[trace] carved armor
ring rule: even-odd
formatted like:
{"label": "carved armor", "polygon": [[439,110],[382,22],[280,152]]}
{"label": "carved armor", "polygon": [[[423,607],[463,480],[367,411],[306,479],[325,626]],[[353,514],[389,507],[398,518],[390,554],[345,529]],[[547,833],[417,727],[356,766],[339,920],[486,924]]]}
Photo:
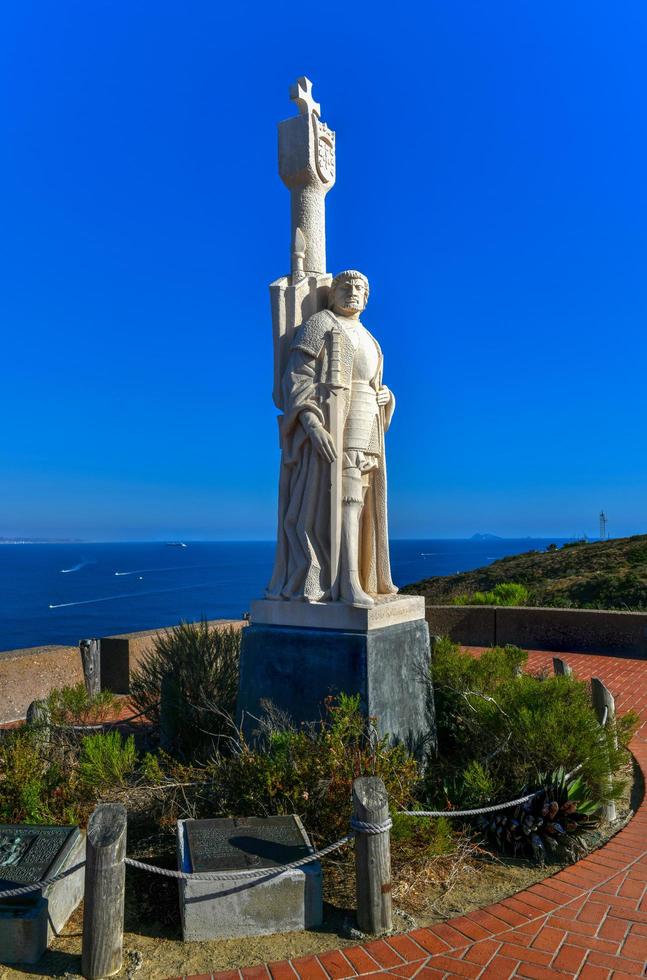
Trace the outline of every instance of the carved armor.
{"label": "carved armor", "polygon": [[354,380],[352,384],[350,403],[346,423],[344,437],[344,450],[354,449],[378,456],[382,455],[381,443],[379,429],[379,411],[376,392],[373,386],[367,381]]}

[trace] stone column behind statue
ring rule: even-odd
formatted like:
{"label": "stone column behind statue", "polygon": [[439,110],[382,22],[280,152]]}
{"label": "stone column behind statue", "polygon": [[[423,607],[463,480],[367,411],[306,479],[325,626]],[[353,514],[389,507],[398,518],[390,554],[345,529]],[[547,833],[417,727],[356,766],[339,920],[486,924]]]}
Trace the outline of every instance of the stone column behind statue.
{"label": "stone column behind statue", "polygon": [[279,411],[280,471],[276,560],[265,598],[251,603],[251,623],[243,637],[239,715],[259,714],[261,700],[271,700],[299,722],[319,719],[324,698],[331,693],[359,693],[365,714],[378,717],[378,727],[418,747],[434,735],[427,713],[429,644],[423,597],[398,596],[390,574],[385,438],[395,407],[395,397],[384,381],[381,345],[361,320],[369,298],[369,279],[356,269],[348,269],[333,278],[326,271],[325,236],[325,198],[335,181],[335,134],[322,122],[320,106],[313,101],[311,82],[301,77],[289,92],[300,113],[279,124],[279,172],[291,195],[291,272],[270,285],[274,346],[274,402]]}

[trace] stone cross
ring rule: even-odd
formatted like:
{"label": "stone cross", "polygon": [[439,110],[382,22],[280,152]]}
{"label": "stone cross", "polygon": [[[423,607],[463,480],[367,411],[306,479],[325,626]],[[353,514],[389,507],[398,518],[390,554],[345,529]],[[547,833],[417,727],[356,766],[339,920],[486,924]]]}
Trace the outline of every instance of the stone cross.
{"label": "stone cross", "polygon": [[312,83],[307,77],[303,76],[298,78],[296,83],[290,87],[290,99],[296,103],[299,109],[301,114],[309,115],[314,112],[319,119],[321,116],[321,108],[319,103],[315,102],[312,96]]}

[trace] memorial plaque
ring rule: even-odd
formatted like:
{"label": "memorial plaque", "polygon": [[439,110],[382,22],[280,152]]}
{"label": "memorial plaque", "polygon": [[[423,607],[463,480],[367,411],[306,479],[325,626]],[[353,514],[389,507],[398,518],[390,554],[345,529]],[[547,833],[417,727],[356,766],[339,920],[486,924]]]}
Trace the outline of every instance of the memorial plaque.
{"label": "memorial plaque", "polygon": [[68,872],[64,878],[26,894],[0,899],[0,963],[35,963],[43,954],[49,942],[60,933],[68,919],[83,897],[84,879],[85,838],[76,826],[26,825],[0,825],[0,891],[38,882]]}
{"label": "memorial plaque", "polygon": [[190,862],[194,872],[222,871],[273,868],[305,857],[313,852],[298,817],[290,815],[284,816],[237,818],[222,818],[185,821]]}
{"label": "memorial plaque", "polygon": [[[0,825],[0,890],[16,885],[22,885],[42,880],[50,874],[56,873],[79,836],[78,827],[15,825]],[[35,892],[33,898],[40,894]]]}

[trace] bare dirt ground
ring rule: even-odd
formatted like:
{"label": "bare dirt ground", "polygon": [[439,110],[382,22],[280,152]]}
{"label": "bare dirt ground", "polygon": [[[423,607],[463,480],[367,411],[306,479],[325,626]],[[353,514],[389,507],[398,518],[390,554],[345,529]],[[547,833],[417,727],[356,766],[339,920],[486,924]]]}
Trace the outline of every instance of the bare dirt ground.
{"label": "bare dirt ground", "polygon": [[[354,929],[354,871],[352,847],[344,855],[324,860],[324,923],[319,930],[242,939],[194,943],[181,942],[176,881],[128,869],[123,967],[118,976],[122,980],[165,980],[183,975],[230,969],[312,954],[357,943],[365,937]],[[442,874],[443,884],[437,883],[433,863],[447,858],[432,858],[401,878],[394,866],[394,932],[401,932],[462,914],[508,897],[557,872],[565,865],[554,863],[541,868],[523,859],[503,858],[483,852],[459,862],[451,875]],[[39,963],[31,967],[0,967],[0,980],[21,980],[32,975],[48,980],[79,980],[82,920],[82,905]],[[601,828],[588,840],[591,851],[600,846],[624,825],[642,792],[640,776],[635,772],[618,807],[618,821],[611,827]]]}
{"label": "bare dirt ground", "polygon": [[51,690],[84,681],[81,662],[78,648],[67,646],[45,646],[41,648],[32,648],[7,652],[0,652],[0,724],[6,723],[25,718],[28,706],[34,700],[45,698]]}

